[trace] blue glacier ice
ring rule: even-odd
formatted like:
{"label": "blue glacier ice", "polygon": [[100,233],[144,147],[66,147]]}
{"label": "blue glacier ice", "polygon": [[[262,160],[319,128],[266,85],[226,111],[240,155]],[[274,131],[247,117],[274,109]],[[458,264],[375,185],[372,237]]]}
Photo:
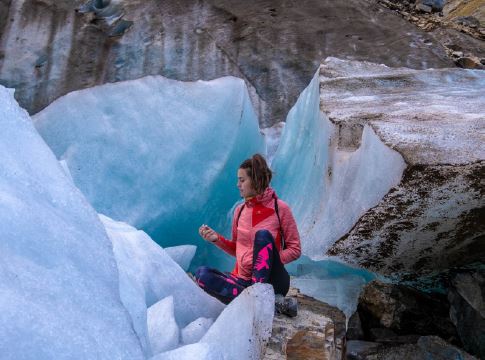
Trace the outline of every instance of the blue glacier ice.
{"label": "blue glacier ice", "polygon": [[172,359],[183,360],[201,359],[212,360],[254,360],[261,359],[264,346],[271,336],[274,313],[274,293],[271,285],[259,283],[246,289],[226,307],[199,342],[183,346],[154,356],[152,360]]}
{"label": "blue glacier ice", "polygon": [[74,181],[97,211],[117,220],[126,222],[145,231],[163,246],[193,244],[198,246],[199,258],[212,258],[229,266],[233,263],[222,253],[205,244],[198,236],[197,229],[203,222],[222,232],[228,228],[226,214],[239,197],[236,187],[236,171],[241,161],[256,152],[265,152],[263,138],[243,80],[232,77],[188,83],[166,79],[160,76],[149,76],[138,80],[109,84],[70,93],[58,99],[34,117],[36,128],[59,159],[66,162]]}
{"label": "blue glacier ice", "polygon": [[276,174],[273,183],[280,196],[288,202],[292,208],[297,221],[302,239],[302,253],[315,260],[324,259],[326,250],[350,230],[359,218],[369,209],[376,205],[391,188],[399,183],[406,165],[401,155],[384,144],[369,126],[364,127],[360,146],[354,151],[338,148],[338,130],[321,109],[319,72],[317,71],[310,84],[301,94],[293,108],[289,112],[279,145],[271,165]]}
{"label": "blue glacier ice", "polygon": [[132,327],[130,316],[121,303],[119,291],[118,272],[111,244],[96,213],[81,193],[72,183],[51,151],[36,131],[27,112],[19,107],[13,96],[13,91],[0,86],[0,310],[0,358],[5,359],[57,359],[80,358],[87,359],[144,358],[140,343]]}
{"label": "blue glacier ice", "polygon": [[[240,162],[254,151],[264,152],[264,146],[243,82],[234,78],[224,78],[209,82],[184,83],[159,77],[148,77],[138,80],[106,85],[72,93],[56,101],[35,117],[36,127],[71,173],[75,182],[99,211],[143,229],[163,246],[195,244],[198,248],[191,270],[202,264],[229,271],[235,262],[218,249],[203,242],[197,235],[197,227],[204,222],[228,236],[229,226],[238,196],[235,185],[235,173]],[[404,163],[398,154],[384,146],[370,128],[365,128],[361,147],[353,152],[339,150],[334,145],[335,127],[320,110],[319,78],[317,73],[289,113],[286,123],[265,131],[270,158],[274,156],[272,165],[275,171],[274,185],[280,196],[291,205],[300,227],[303,252],[314,259],[322,259],[326,248],[350,229],[358,218],[378,201],[400,178]],[[341,285],[326,285],[327,301],[347,311],[354,307],[355,299],[346,295],[361,287],[361,278],[343,282],[348,285],[344,291]],[[325,277],[319,278],[333,284],[341,280]],[[277,149],[277,138],[282,131],[282,137]],[[316,289],[310,295],[316,295]]]}
{"label": "blue glacier ice", "polygon": [[[257,285],[248,289],[227,307],[202,291],[185,272],[197,244],[195,262],[228,270],[234,264],[221,251],[199,239],[196,229],[204,222],[227,235],[235,204],[239,199],[235,173],[241,161],[256,152],[265,152],[265,146],[243,80],[229,77],[206,82],[183,83],[159,77],[147,77],[137,80],[105,85],[68,94],[35,116],[35,126],[54,153],[46,145],[33,126],[27,113],[18,107],[10,91],[0,86],[1,143],[0,216],[4,241],[1,245],[0,290],[0,325],[9,335],[0,337],[0,351],[5,358],[70,358],[73,353],[84,358],[190,358],[195,353],[206,359],[237,359],[258,358],[264,341],[271,333],[274,297],[271,286]],[[340,151],[333,146],[334,126],[320,111],[317,75],[289,114],[287,124],[274,131],[266,130],[271,156],[277,147],[273,140],[282,130],[283,134],[273,162],[276,171],[274,184],[280,196],[290,204],[300,225],[304,252],[318,259],[322,257],[327,246],[348,230],[363,211],[377,201],[400,176],[401,164],[399,156],[382,145],[370,128],[365,128],[361,147],[353,152]],[[339,307],[348,315],[353,309],[357,291],[373,275],[332,262],[316,262],[306,258],[290,265],[294,284],[307,293]],[[158,333],[164,324],[171,324],[170,336],[161,339]],[[159,244],[166,246],[193,244],[164,250]],[[230,337],[230,343],[221,344],[220,337]],[[110,216],[98,215],[89,203],[99,212]]]}
{"label": "blue glacier ice", "polygon": [[174,301],[173,296],[168,296],[148,308],[147,313],[148,332],[152,353],[152,354],[156,354],[177,348],[180,340],[180,330],[175,320],[174,311]]}
{"label": "blue glacier ice", "polygon": [[183,344],[189,344],[193,343],[198,342],[207,331],[214,322],[212,319],[202,317],[195,320],[189,324],[181,330],[181,340]]}
{"label": "blue glacier ice", "polygon": [[224,305],[214,298],[209,296],[194,283],[177,263],[157,244],[145,233],[125,223],[116,221],[103,215],[99,215],[113,244],[113,248],[119,271],[121,299],[133,320],[133,326],[139,338],[145,353],[150,354],[150,344],[148,327],[150,323],[147,314],[147,309],[162,300],[169,297],[173,297],[173,316],[178,328],[182,328],[200,317],[216,318],[224,308]]}
{"label": "blue glacier ice", "polygon": [[180,246],[168,247],[163,248],[171,258],[185,271],[187,271],[194,256],[196,252],[196,246],[192,245],[178,245]]}
{"label": "blue glacier ice", "polygon": [[222,353],[218,350],[213,348],[210,344],[204,343],[195,343],[183,346],[171,351],[165,352],[152,357],[150,360],[191,360],[195,359],[200,360],[223,360],[225,359]]}

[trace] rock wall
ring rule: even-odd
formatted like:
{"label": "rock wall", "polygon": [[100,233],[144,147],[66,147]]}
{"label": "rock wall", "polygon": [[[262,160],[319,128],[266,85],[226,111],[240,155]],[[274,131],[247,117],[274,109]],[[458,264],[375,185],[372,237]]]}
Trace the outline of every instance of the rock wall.
{"label": "rock wall", "polygon": [[[418,69],[452,66],[444,50],[433,38],[374,2],[365,0],[355,0],[343,2],[308,0],[304,1],[286,0],[237,3],[225,0],[173,1],[138,0],[96,1],[10,0],[0,2],[0,84],[16,89],[16,100],[32,114],[37,112],[57,98],[71,91],[104,83],[138,78],[147,75],[157,74],[180,80],[210,79],[227,75],[233,75],[245,79],[262,126],[268,126],[282,120],[300,93],[309,82],[322,59],[328,56],[374,61],[392,66],[405,66]],[[97,3],[100,9],[92,10]]]}

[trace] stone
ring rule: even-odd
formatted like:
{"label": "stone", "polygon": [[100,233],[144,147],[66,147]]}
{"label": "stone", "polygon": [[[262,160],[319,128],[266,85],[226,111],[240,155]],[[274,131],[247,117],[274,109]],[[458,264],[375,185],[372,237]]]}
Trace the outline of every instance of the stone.
{"label": "stone", "polygon": [[345,343],[345,316],[340,310],[322,302],[305,295],[299,293],[297,289],[291,288],[288,296],[297,298],[299,306],[297,317],[291,318],[281,314],[276,314],[274,319],[272,335],[267,346],[264,360],[295,359],[341,359]]}
{"label": "stone", "polygon": [[419,4],[416,4],[416,8],[419,12],[420,11],[427,13],[431,13],[432,11],[432,7],[421,3],[417,3]]}
{"label": "stone", "polygon": [[480,358],[485,358],[485,271],[464,272],[458,273],[452,277],[451,284],[448,294],[448,299],[450,303],[450,317],[457,329],[458,335],[462,342],[464,349]]}
{"label": "stone", "polygon": [[482,263],[485,258],[483,215],[482,209],[485,204],[484,190],[481,184],[485,167],[485,150],[480,133],[484,131],[483,115],[485,111],[483,92],[485,85],[485,72],[459,69],[415,70],[404,68],[390,68],[382,65],[329,58],[320,67],[320,108],[336,126],[344,123],[371,126],[382,142],[402,156],[407,166],[399,184],[393,187],[377,204],[362,215],[348,232],[335,242],[323,255],[336,256],[348,263],[400,279],[408,275],[410,280],[437,273],[455,267]]}
{"label": "stone", "polygon": [[411,335],[398,335],[393,331],[387,328],[371,328],[369,331],[369,339],[377,343],[384,344],[412,344],[417,342],[420,337],[419,335],[409,334]]}
{"label": "stone", "polygon": [[326,341],[325,333],[319,331],[299,330],[288,340],[286,348],[287,355],[286,359],[303,360],[307,360],[330,359],[330,355],[325,348],[325,339]]}
{"label": "stone", "polygon": [[453,21],[461,25],[470,27],[475,28],[481,27],[480,26],[480,21],[474,17],[472,16],[462,16],[455,18]]}
{"label": "stone", "polygon": [[416,344],[407,344],[396,346],[377,346],[372,343],[366,344],[351,344],[350,352],[347,353],[347,359],[358,360],[403,360],[401,359],[418,360],[424,359],[431,360],[448,360],[452,359],[473,360],[477,360],[473,356],[458,348],[446,342],[442,339],[436,336],[425,336],[420,338]]}
{"label": "stone", "polygon": [[[446,339],[457,341],[457,333],[455,327],[449,318],[449,306],[444,296],[436,294],[427,294],[406,286],[389,284],[374,280],[365,286],[359,298],[358,309],[366,339],[376,341],[382,339],[388,339],[384,342],[401,342],[405,339],[396,339],[394,334],[399,335],[438,335]],[[407,339],[412,342],[414,338]]]}
{"label": "stone", "polygon": [[367,359],[368,356],[376,354],[379,349],[383,347],[383,345],[375,342],[364,341],[360,340],[350,340],[346,342],[346,347],[345,360],[362,360]]}
{"label": "stone", "polygon": [[445,44],[445,46],[449,49],[453,51],[462,51],[462,47],[460,45],[454,44]]}
{"label": "stone", "polygon": [[479,59],[474,57],[461,57],[456,60],[455,61],[456,65],[462,68],[469,69],[479,69],[483,68],[483,67]]}
{"label": "stone", "polygon": [[445,3],[445,0],[417,0],[416,3],[419,4],[423,4],[423,5],[431,7],[433,11],[434,11],[438,12],[442,10]]}

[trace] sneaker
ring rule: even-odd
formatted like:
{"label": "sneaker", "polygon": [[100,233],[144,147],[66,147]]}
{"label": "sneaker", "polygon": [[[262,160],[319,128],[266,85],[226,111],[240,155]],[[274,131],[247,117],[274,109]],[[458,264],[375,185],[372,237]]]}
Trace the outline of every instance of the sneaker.
{"label": "sneaker", "polygon": [[284,296],[280,294],[276,294],[275,297],[275,312],[277,313],[286,315],[290,317],[294,317],[297,316],[298,305],[297,300],[296,298],[292,297],[284,297]]}

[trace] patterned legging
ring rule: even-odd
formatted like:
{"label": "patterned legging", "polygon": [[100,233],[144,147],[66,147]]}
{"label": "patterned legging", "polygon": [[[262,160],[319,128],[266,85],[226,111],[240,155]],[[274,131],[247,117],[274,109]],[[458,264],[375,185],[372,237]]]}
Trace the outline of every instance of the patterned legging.
{"label": "patterned legging", "polygon": [[257,282],[272,284],[276,294],[286,295],[289,288],[289,276],[280,259],[279,253],[275,245],[273,237],[269,231],[265,230],[260,230],[256,232],[253,250],[253,262],[252,277],[251,281],[240,278],[228,273],[224,273],[212,268],[204,266],[198,268],[195,274],[196,281],[201,288],[209,294],[217,298],[222,302],[227,304],[237,296],[247,287]]}

